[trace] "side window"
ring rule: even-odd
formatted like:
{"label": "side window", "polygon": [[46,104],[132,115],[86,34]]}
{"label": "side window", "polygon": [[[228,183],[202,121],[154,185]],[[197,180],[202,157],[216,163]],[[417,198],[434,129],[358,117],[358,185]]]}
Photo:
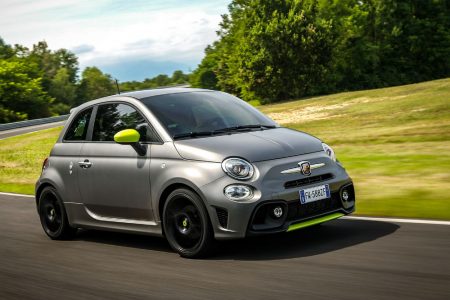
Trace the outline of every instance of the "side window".
{"label": "side window", "polygon": [[114,104],[108,104],[100,105],[98,108],[95,120],[92,141],[114,141],[114,135],[118,132],[125,129],[136,129],[140,134],[140,141],[145,142],[151,142],[156,141],[156,136],[152,128],[138,111],[129,105],[116,103]]}
{"label": "side window", "polygon": [[65,135],[64,140],[67,141],[79,141],[86,140],[86,137],[89,123],[91,116],[92,110],[94,109],[90,108],[81,112],[75,117]]}

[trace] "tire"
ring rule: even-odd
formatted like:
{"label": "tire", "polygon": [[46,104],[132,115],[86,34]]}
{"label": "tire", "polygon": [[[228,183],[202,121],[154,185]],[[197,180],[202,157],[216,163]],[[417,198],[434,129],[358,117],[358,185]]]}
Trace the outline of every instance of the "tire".
{"label": "tire", "polygon": [[190,190],[186,189],[177,189],[169,195],[165,203],[163,213],[163,227],[166,238],[171,247],[183,257],[188,258],[200,258],[208,256],[212,251],[215,242],[212,228],[207,211],[198,195]]}
{"label": "tire", "polygon": [[55,188],[49,186],[44,188],[39,198],[38,209],[40,220],[45,233],[53,240],[65,240],[73,238],[76,234],[77,230],[76,228],[71,227],[68,221],[66,212],[62,201]]}

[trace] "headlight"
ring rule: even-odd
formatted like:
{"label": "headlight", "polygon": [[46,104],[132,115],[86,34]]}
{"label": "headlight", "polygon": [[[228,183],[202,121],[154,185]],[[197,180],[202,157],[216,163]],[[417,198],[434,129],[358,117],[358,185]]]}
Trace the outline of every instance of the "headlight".
{"label": "headlight", "polygon": [[245,180],[249,179],[253,176],[254,172],[254,168],[253,167],[250,163],[245,160],[238,158],[228,158],[223,161],[222,166],[223,169],[226,174],[235,179],[241,180]]}
{"label": "headlight", "polygon": [[224,189],[224,193],[226,197],[232,200],[245,200],[249,199],[253,196],[253,192],[251,187],[243,185],[229,185]]}
{"label": "headlight", "polygon": [[325,151],[325,152],[330,158],[331,159],[335,162],[336,162],[336,157],[334,152],[332,148],[326,144],[324,143],[322,143],[323,150]]}

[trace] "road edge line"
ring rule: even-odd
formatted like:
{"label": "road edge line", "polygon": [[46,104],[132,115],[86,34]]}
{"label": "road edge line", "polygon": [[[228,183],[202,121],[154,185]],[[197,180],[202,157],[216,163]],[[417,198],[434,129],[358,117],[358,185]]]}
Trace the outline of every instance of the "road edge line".
{"label": "road edge line", "polygon": [[444,225],[448,226],[450,225],[450,221],[431,220],[423,219],[419,219],[397,218],[392,218],[374,217],[352,216],[345,216],[341,219],[356,220],[378,221],[383,222],[391,222],[402,223],[419,224],[440,225]]}
{"label": "road edge line", "polygon": [[35,198],[35,196],[34,195],[20,194],[16,193],[0,192],[0,195],[13,196],[22,197],[31,198]]}

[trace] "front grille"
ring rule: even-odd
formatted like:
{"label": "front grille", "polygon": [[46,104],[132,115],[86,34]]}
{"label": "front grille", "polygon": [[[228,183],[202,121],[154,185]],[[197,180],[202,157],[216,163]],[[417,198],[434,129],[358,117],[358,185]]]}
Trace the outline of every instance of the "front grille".
{"label": "front grille", "polygon": [[331,179],[334,176],[330,173],[326,173],[321,175],[313,176],[295,180],[286,182],[284,185],[285,189],[293,188],[301,186],[319,182]]}
{"label": "front grille", "polygon": [[228,222],[228,212],[226,209],[215,207],[220,226],[223,228],[227,228]]}
{"label": "front grille", "polygon": [[335,192],[337,193],[332,193],[331,199],[326,199],[312,202],[304,204],[302,204],[298,201],[292,202],[288,204],[288,215],[287,220],[295,220],[302,219],[321,214],[333,211],[342,207],[340,199],[339,193]]}

